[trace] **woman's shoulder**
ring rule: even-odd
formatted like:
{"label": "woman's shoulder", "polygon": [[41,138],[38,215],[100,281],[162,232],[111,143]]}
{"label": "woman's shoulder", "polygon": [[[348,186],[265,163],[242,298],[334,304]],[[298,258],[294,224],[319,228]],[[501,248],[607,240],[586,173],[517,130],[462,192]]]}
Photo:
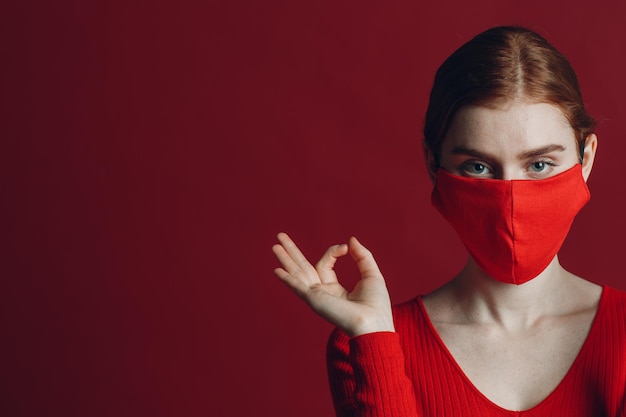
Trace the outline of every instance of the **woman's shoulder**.
{"label": "woman's shoulder", "polygon": [[419,295],[406,301],[396,304],[392,307],[393,311],[394,318],[394,322],[398,323],[401,322],[412,321],[419,318],[423,315],[423,311],[422,295]]}
{"label": "woman's shoulder", "polygon": [[626,291],[619,289],[606,285],[604,285],[602,290],[601,303],[604,307],[605,310],[609,310],[616,314],[622,313],[626,313]]}
{"label": "woman's shoulder", "polygon": [[619,289],[608,285],[602,285],[603,291],[604,291],[611,297],[617,299],[626,299],[626,290]]}
{"label": "woman's shoulder", "polygon": [[624,343],[626,343],[626,291],[608,286],[604,284],[596,318],[599,327],[604,328],[603,333],[614,336],[618,334],[624,336]]}

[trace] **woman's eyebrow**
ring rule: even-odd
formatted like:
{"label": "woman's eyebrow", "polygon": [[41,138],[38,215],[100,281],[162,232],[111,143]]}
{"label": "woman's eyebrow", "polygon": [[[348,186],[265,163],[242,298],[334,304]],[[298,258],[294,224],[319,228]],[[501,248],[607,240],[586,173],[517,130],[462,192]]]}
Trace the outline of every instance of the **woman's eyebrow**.
{"label": "woman's eyebrow", "polygon": [[565,151],[565,147],[561,145],[557,144],[551,144],[542,147],[522,152],[516,156],[520,159],[527,159],[540,156],[549,153],[557,151],[561,152]]}
{"label": "woman's eyebrow", "polygon": [[[557,152],[561,152],[566,150],[564,146],[557,144],[552,144],[522,152],[517,155],[517,159],[527,159],[540,156],[549,153],[559,151]],[[458,145],[451,150],[451,153],[457,155],[466,155],[475,157],[480,159],[489,160],[493,158],[492,156],[488,154],[472,148],[462,145]]]}
{"label": "woman's eyebrow", "polygon": [[451,150],[451,153],[457,155],[466,155],[475,157],[481,159],[487,160],[493,158],[487,154],[477,150],[476,149],[461,145],[458,145]]}

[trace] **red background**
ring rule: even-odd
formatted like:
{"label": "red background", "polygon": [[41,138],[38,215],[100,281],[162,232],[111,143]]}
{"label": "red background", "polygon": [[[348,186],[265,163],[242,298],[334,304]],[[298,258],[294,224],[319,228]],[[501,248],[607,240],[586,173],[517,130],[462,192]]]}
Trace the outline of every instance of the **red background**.
{"label": "red background", "polygon": [[[3,4],[1,179],[2,202],[1,373],[1,414],[15,416],[329,416],[331,408],[324,366],[324,347],[330,327],[307,309],[271,274],[276,263],[270,250],[277,231],[288,230],[311,258],[318,258],[327,246],[356,235],[374,252],[388,281],[393,301],[398,303],[440,285],[460,268],[466,255],[455,236],[429,205],[430,185],[421,159],[420,138],[427,97],[436,67],[459,45],[488,26],[516,23],[538,30],[567,55],[577,71],[589,109],[599,119],[599,152],[590,183],[593,198],[577,219],[562,253],[562,262],[573,271],[596,282],[626,289],[621,270],[626,229],[624,181],[626,66],[626,2],[587,1],[584,8],[544,1],[519,2],[413,1],[242,1],[236,2],[30,1]],[[348,261],[339,267],[345,282],[354,282],[355,272]]]}

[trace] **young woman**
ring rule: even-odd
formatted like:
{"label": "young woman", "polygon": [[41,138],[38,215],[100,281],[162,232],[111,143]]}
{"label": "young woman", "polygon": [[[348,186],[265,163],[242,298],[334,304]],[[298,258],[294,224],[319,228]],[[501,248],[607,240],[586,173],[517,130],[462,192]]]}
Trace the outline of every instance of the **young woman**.
{"label": "young woman", "polygon": [[[282,266],[274,272],[320,315],[338,327],[328,343],[328,367],[337,416],[626,416],[626,293],[599,286],[568,272],[560,265],[557,254],[576,214],[590,198],[586,183],[592,168],[597,145],[593,120],[585,111],[575,74],[566,59],[538,34],[519,27],[498,27],[483,32],[453,53],[437,72],[426,117],[424,148],[429,174],[433,182],[432,203],[458,232],[470,255],[464,269],[446,285],[427,295],[392,308],[383,278],[370,252],[352,237],[347,244],[331,246],[315,266],[310,264],[287,235],[281,232],[273,250]],[[340,285],[332,268],[337,258],[350,253],[363,276],[350,294]]]}

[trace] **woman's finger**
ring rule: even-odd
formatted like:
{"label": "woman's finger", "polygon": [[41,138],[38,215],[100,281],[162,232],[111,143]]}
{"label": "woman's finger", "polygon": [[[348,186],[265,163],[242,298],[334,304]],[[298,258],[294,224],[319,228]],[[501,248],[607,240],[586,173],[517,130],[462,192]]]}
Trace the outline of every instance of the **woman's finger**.
{"label": "woman's finger", "polygon": [[281,268],[275,268],[274,271],[275,275],[293,291],[297,295],[301,298],[306,300],[306,296],[310,289],[310,286],[305,283],[295,275],[288,272]]}
{"label": "woman's finger", "polygon": [[340,245],[334,245],[329,248],[318,262],[315,267],[322,283],[332,283],[337,282],[337,277],[334,271],[334,266],[338,258],[347,254],[348,252],[348,247],[345,243]]}
{"label": "woman's finger", "polygon": [[304,270],[308,268],[312,268],[311,264],[308,261],[290,237],[286,233],[282,232],[278,233],[277,237],[281,245],[294,262],[298,265]]}
{"label": "woman's finger", "polygon": [[[308,265],[297,264],[280,244],[277,244],[272,247],[274,253],[283,266],[282,270],[287,274],[291,275],[293,279],[301,281],[309,287],[321,282],[316,270],[312,266]],[[282,276],[278,277],[284,280]]]}
{"label": "woman's finger", "polygon": [[284,269],[290,273],[294,273],[302,268],[300,267],[292,258],[286,251],[283,246],[279,244],[272,245],[272,250]]}
{"label": "woman's finger", "polygon": [[356,263],[362,278],[367,278],[374,277],[382,279],[382,275],[376,262],[371,252],[360,243],[355,237],[351,237],[348,244],[350,254]]}

